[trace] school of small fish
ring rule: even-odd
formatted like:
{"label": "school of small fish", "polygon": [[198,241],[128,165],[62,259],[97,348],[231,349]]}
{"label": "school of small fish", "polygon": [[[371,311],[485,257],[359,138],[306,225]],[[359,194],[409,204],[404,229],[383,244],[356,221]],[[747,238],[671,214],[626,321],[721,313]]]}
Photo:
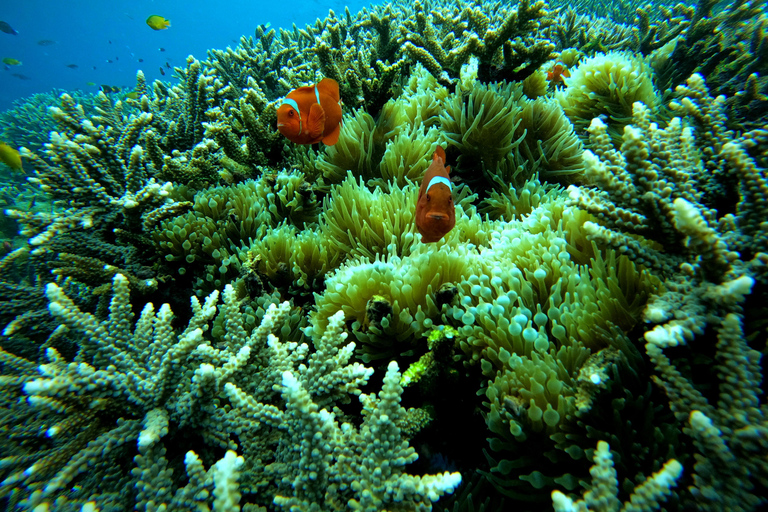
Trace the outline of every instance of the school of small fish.
{"label": "school of small fish", "polygon": [[[170,20],[162,16],[156,15],[150,15],[146,20],[146,24],[155,31],[165,30],[170,27]],[[20,34],[7,21],[0,21],[0,32],[12,35]],[[4,57],[1,62],[3,63],[6,71],[13,66],[21,66],[22,62],[16,58],[10,57]],[[39,46],[46,47],[58,44],[57,41],[50,39],[40,39],[35,43]],[[11,73],[11,76],[24,80],[29,80],[31,77],[18,73]],[[112,64],[119,61],[119,56],[115,56],[114,59],[105,59],[106,64]],[[74,69],[81,67],[75,63],[64,64],[67,68]],[[165,75],[165,71],[160,65],[160,71],[161,75]],[[143,62],[144,58],[138,58],[137,62]],[[170,68],[169,62],[165,62],[166,68]],[[130,19],[135,19],[126,13],[125,15]],[[164,52],[165,48],[160,47],[159,51]],[[97,66],[92,66],[93,71],[97,69]],[[112,45],[112,40],[108,40],[108,44]],[[132,52],[131,57],[135,56]]]}

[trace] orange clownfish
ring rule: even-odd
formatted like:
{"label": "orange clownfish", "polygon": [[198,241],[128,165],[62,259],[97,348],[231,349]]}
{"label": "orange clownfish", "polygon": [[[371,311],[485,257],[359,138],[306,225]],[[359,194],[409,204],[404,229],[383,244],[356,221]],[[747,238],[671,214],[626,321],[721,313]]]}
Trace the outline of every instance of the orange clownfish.
{"label": "orange clownfish", "polygon": [[565,85],[564,77],[569,78],[570,74],[566,65],[562,61],[558,60],[547,73],[547,80],[557,86],[559,82]]}
{"label": "orange clownfish", "polygon": [[342,116],[338,84],[334,79],[325,78],[313,86],[306,86],[295,89],[286,96],[277,110],[277,125],[279,132],[295,144],[314,144],[321,141],[327,145],[334,145],[338,141]]}
{"label": "orange clownfish", "polygon": [[422,242],[429,243],[438,241],[455,226],[455,211],[452,193],[452,184],[449,177],[450,167],[445,166],[446,157],[444,149],[438,146],[433,156],[432,161],[424,176],[419,192],[416,208],[416,226],[422,237]]}

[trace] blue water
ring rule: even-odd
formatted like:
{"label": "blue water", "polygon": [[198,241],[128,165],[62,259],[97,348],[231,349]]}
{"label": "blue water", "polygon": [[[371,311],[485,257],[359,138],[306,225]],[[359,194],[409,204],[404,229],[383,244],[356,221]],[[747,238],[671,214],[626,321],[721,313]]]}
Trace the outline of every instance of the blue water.
{"label": "blue water", "polygon": [[[135,85],[136,70],[142,69],[149,82],[155,79],[171,80],[173,72],[166,65],[183,67],[188,54],[204,60],[208,49],[235,46],[242,35],[252,35],[256,26],[269,22],[274,27],[291,28],[294,22],[301,27],[327,15],[330,8],[340,14],[347,5],[353,13],[370,3],[362,0],[349,2],[340,0],[291,2],[240,0],[205,1],[159,0],[133,1],[129,2],[72,0],[66,2],[50,0],[21,0],[13,2],[3,2],[0,19],[10,24],[19,34],[11,35],[0,32],[0,59],[8,57],[22,61],[22,65],[0,67],[0,111],[9,108],[14,100],[55,88],[96,91],[101,84],[129,87]],[[156,32],[146,25],[146,20],[152,13],[171,20],[171,28]],[[42,46],[37,43],[41,40],[56,41],[52,45]],[[167,72],[164,77],[160,72],[161,66]],[[67,68],[71,64],[78,65],[75,69]]]}

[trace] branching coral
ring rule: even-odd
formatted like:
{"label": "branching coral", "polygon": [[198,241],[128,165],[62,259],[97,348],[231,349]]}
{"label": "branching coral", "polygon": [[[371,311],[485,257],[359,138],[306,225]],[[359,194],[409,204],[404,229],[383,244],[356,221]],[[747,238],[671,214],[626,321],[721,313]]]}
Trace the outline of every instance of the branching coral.
{"label": "branching coral", "polygon": [[674,41],[689,28],[691,20],[694,16],[694,9],[679,3],[672,9],[662,5],[658,6],[658,11],[656,15],[660,20],[653,22],[648,7],[637,7],[636,12],[636,26],[632,28],[632,49],[644,55],[648,55],[652,52]]}
{"label": "branching coral", "polygon": [[[571,188],[571,198],[597,215],[608,227],[591,224],[584,226],[593,238],[622,246],[633,258],[668,275],[664,293],[652,298],[645,310],[646,321],[657,325],[645,333],[646,350],[661,376],[656,379],[669,395],[670,405],[697,448],[694,479],[688,499],[700,509],[733,508],[748,510],[760,503],[761,488],[765,485],[765,467],[755,456],[761,449],[752,434],[764,428],[762,416],[753,416],[760,408],[755,390],[761,381],[757,352],[748,347],[741,327],[741,304],[751,292],[755,279],[748,274],[763,276],[764,239],[756,236],[746,256],[754,256],[750,263],[731,249],[744,241],[744,232],[756,232],[757,225],[749,220],[762,203],[763,180],[754,163],[718,122],[718,102],[708,97],[700,76],[692,76],[677,111],[687,111],[693,122],[718,127],[707,135],[713,142],[706,147],[706,165],[739,182],[740,193],[745,194],[743,220],[737,223],[729,214],[717,223],[715,211],[702,204],[702,194],[691,185],[689,178],[703,172],[692,130],[675,117],[663,131],[648,120],[648,112],[639,104],[635,105],[635,126],[626,126],[621,153],[611,148],[604,124],[595,119],[590,129],[593,147],[599,155],[586,151],[587,174],[601,191]],[[680,365],[675,365],[663,349],[684,346],[705,335],[707,325],[715,325],[719,332],[715,359],[719,362],[720,396],[717,408],[711,406]],[[659,243],[664,253],[627,234],[638,233],[638,226],[658,226],[654,232],[642,234]],[[756,477],[751,480],[739,479],[743,492],[729,493],[735,484],[728,479],[740,473],[737,465]],[[720,466],[735,468],[721,473],[713,469],[715,459]],[[743,429],[746,438],[728,436]],[[744,365],[746,369],[737,376],[731,374]],[[611,197],[610,204],[600,197]]]}
{"label": "branching coral", "polygon": [[680,99],[669,104],[673,110],[687,116],[698,129],[696,143],[700,149],[707,172],[696,176],[699,188],[703,191],[702,200],[720,212],[720,228],[732,249],[740,251],[746,260],[768,247],[764,222],[768,201],[768,183],[756,160],[747,151],[751,143],[748,137],[741,141],[726,126],[725,99],[722,95],[712,99],[702,76],[694,73],[685,85],[677,88]]}
{"label": "branching coral", "polygon": [[613,465],[612,455],[608,443],[600,441],[595,452],[594,459],[595,464],[590,471],[592,478],[592,489],[584,494],[584,499],[575,502],[557,490],[552,492],[552,501],[556,512],[573,512],[590,510],[601,510],[607,512],[614,512],[619,511],[634,512],[656,510],[671,492],[682,475],[683,467],[678,461],[672,459],[658,472],[645,479],[643,483],[636,488],[628,503],[621,504],[617,496],[618,492],[618,483]]}
{"label": "branching coral", "polygon": [[551,56],[554,46],[540,33],[554,22],[543,0],[532,4],[525,0],[521,0],[514,9],[499,3],[483,8],[477,6],[451,9],[447,6],[433,9],[428,13],[421,2],[415,2],[415,19],[406,20],[405,52],[412,58],[420,62],[440,81],[458,78],[461,66],[473,55],[479,59],[478,78],[483,81],[522,80],[534,71]]}
{"label": "branching coral", "polygon": [[392,88],[401,74],[408,71],[410,63],[402,53],[402,36],[394,27],[403,15],[402,10],[387,6],[370,13],[368,17],[354,23],[348,11],[346,21],[339,21],[332,10],[326,20],[324,29],[317,39],[312,50],[318,57],[320,64],[320,69],[324,75],[335,79],[341,84],[340,91],[343,102],[350,107],[361,107],[370,113],[377,114],[383,105],[390,97]]}
{"label": "branching coral", "polygon": [[761,97],[768,93],[768,82],[765,78],[768,41],[765,30],[766,21],[763,6],[756,0],[746,0],[729,3],[720,8],[714,0],[703,0],[697,3],[690,24],[679,39],[662,73],[663,81],[660,85],[660,89],[673,88],[687,80],[692,73],[704,75],[714,94],[728,96],[728,125],[748,128],[759,127],[766,112],[765,101],[760,101]]}
{"label": "branching coral", "polygon": [[[649,122],[649,112],[643,104],[637,102],[634,107],[635,125],[625,126],[621,152],[613,148],[605,123],[597,119],[592,120],[589,130],[592,149],[584,152],[585,179],[599,188],[569,188],[572,201],[596,216],[601,224],[589,223],[584,226],[590,236],[624,251],[639,263],[668,273],[682,261],[682,255],[690,254],[689,249],[677,243],[680,233],[678,226],[697,224],[695,218],[714,220],[714,213],[700,204],[700,193],[691,185],[690,178],[698,173],[701,165],[691,129],[683,126],[678,118],[673,119],[665,130]],[[713,252],[707,255],[710,272],[722,273],[727,262],[725,251],[718,244],[712,244]],[[626,233],[646,235],[659,243],[663,252],[626,235]]]}
{"label": "branching coral", "polygon": [[[192,298],[193,316],[186,328],[177,335],[171,327],[172,313],[166,304],[157,311],[148,303],[134,328],[127,279],[116,275],[109,319],[101,321],[82,311],[53,283],[47,287],[51,313],[64,323],[53,336],[79,336],[80,348],[76,360],[69,363],[53,348],[48,348],[48,363],[38,365],[2,351],[4,397],[27,396],[13,405],[5,398],[9,413],[1,417],[5,427],[14,431],[14,442],[3,445],[5,478],[0,491],[15,504],[30,507],[91,501],[98,507],[127,507],[147,501],[172,509],[203,505],[213,493],[214,508],[239,503],[238,475],[246,489],[266,477],[277,481],[273,502],[280,506],[309,507],[312,502],[342,507],[352,500],[365,510],[378,509],[382,503],[407,500],[429,510],[431,503],[460,483],[459,473],[414,477],[403,473],[401,467],[418,457],[401,435],[400,424],[409,413],[399,405],[401,390],[397,365],[391,362],[379,397],[361,395],[366,418],[360,428],[336,422],[335,414],[322,407],[349,402],[349,395],[358,395],[373,371],[358,363],[348,364],[355,344],[344,345],[343,316],[334,315],[323,335],[317,337],[313,354],[305,343],[281,342],[272,333],[290,312],[288,304],[272,305],[260,326],[248,334],[233,288],[228,286],[218,313],[227,326],[215,346],[205,337],[209,322],[217,313],[218,291],[211,294],[202,305]],[[191,427],[210,444],[231,450],[245,450],[243,458],[230,451],[213,467],[213,479],[203,476],[201,458],[189,449],[184,458],[189,484],[174,483],[166,467],[178,463],[166,446],[174,437],[181,442],[184,427]],[[116,477],[116,470],[133,455],[126,447],[135,442],[138,448],[132,473],[105,482],[100,476],[82,474],[88,466],[98,463]],[[24,441],[41,435],[56,441],[40,449]],[[304,471],[311,457],[320,478]],[[125,485],[136,488],[136,495],[118,493]],[[77,477],[80,487],[73,494],[67,488]],[[256,368],[247,362],[259,360],[272,362]],[[385,438],[391,443],[387,449],[375,449]],[[228,400],[229,407],[215,407],[215,401]],[[13,418],[27,418],[26,424],[13,424]],[[274,434],[279,440],[275,449],[270,439]],[[319,449],[326,455],[318,460],[315,455]],[[306,362],[297,369],[294,365],[305,358]],[[262,461],[269,459],[274,462],[264,467]],[[385,474],[375,468],[389,467]]]}
{"label": "branching coral", "polygon": [[[764,497],[768,482],[768,467],[762,455],[766,450],[765,434],[768,430],[766,419],[768,407],[759,400],[761,382],[760,353],[750,348],[744,337],[741,314],[728,313],[719,325],[716,349],[718,388],[718,399],[715,406],[696,388],[690,377],[681,373],[664,353],[665,349],[685,342],[671,331],[676,328],[670,323],[646,333],[646,350],[660,374],[657,380],[667,391],[672,409],[682,423],[687,424],[684,430],[693,440],[697,450],[691,493],[698,510],[719,510],[723,508],[749,510],[765,502]],[[738,302],[749,290],[749,282],[744,288],[720,291],[724,295],[732,294],[731,301]]]}
{"label": "branching coral", "polygon": [[[94,286],[109,285],[115,272],[121,270],[132,276],[134,283],[151,283],[155,277],[153,271],[141,261],[146,246],[139,246],[142,214],[171,202],[170,194],[174,187],[169,183],[159,183],[153,177],[153,171],[142,145],[143,138],[153,121],[153,115],[145,112],[128,116],[123,115],[121,101],[114,102],[101,92],[94,115],[86,117],[84,108],[66,94],[61,96],[61,107],[51,107],[51,114],[61,131],[53,131],[45,148],[45,158],[32,152],[24,152],[37,176],[29,180],[51,197],[55,206],[47,211],[25,211],[15,208],[8,211],[9,216],[19,219],[22,226],[21,234],[28,238],[35,256],[40,256],[38,272],[57,267],[56,273]],[[62,253],[71,261],[89,262],[80,268],[63,262]],[[96,269],[112,269],[104,272],[87,272],[86,266]],[[151,291],[155,285],[150,285],[143,291]],[[131,243],[125,243],[125,238],[131,236]]]}
{"label": "branching coral", "polygon": [[52,90],[51,92],[36,94],[22,100],[15,101],[12,107],[0,113],[0,140],[18,147],[25,147],[33,151],[42,151],[51,131],[57,129],[56,122],[48,113],[49,107],[58,103],[58,99],[65,93],[77,103],[82,106],[86,115],[93,115],[96,110],[96,106],[101,104],[102,96],[97,93],[89,93],[81,91],[74,91]]}

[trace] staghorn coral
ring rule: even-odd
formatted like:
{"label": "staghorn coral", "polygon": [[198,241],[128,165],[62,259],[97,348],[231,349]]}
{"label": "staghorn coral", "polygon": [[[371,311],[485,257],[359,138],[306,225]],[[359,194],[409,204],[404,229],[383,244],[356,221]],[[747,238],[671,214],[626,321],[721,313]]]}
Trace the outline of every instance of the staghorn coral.
{"label": "staghorn coral", "polygon": [[[573,202],[596,216],[600,224],[589,222],[585,227],[590,236],[614,247],[623,247],[623,251],[641,264],[669,273],[690,253],[691,247],[677,243],[680,233],[676,219],[684,215],[698,215],[711,221],[715,214],[700,204],[700,193],[690,184],[689,177],[698,174],[701,165],[691,129],[683,126],[679,118],[674,118],[664,130],[649,122],[649,111],[642,103],[634,103],[635,125],[625,126],[621,151],[614,149],[608,134],[608,127],[598,119],[594,119],[589,127],[591,145],[595,152],[588,150],[583,154],[586,167],[585,178],[587,182],[596,185],[597,189],[571,186],[569,192]],[[713,273],[722,273],[727,261],[724,249],[713,243],[706,268]],[[628,237],[626,233],[640,234],[651,238],[660,245],[644,244],[636,239]]]}
{"label": "staghorn coral", "polygon": [[38,295],[42,293],[42,286],[50,280],[49,272],[89,285],[91,292],[98,294],[109,288],[112,276],[119,270],[127,274],[143,293],[153,292],[157,285],[155,272],[145,261],[147,245],[141,236],[141,218],[146,212],[171,202],[172,184],[156,182],[142,145],[143,140],[153,120],[153,114],[130,109],[131,114],[125,116],[123,103],[99,93],[93,115],[86,116],[84,107],[65,94],[60,97],[61,107],[50,107],[51,116],[60,130],[51,132],[44,156],[24,151],[36,176],[28,180],[51,198],[52,204],[49,209],[31,209],[26,212],[17,206],[6,211],[6,215],[19,220],[22,235],[27,238],[35,262],[29,275],[37,274],[37,278],[30,278],[27,284],[36,286]]}
{"label": "staghorn coral", "polygon": [[682,466],[676,459],[670,459],[659,472],[655,473],[649,477],[637,488],[630,498],[630,502],[622,505],[617,497],[618,491],[618,485],[609,444],[603,441],[599,441],[594,456],[595,464],[590,471],[592,478],[592,488],[584,494],[584,499],[575,502],[557,490],[552,492],[552,501],[556,512],[573,512],[592,509],[610,512],[620,511],[633,512],[656,510],[672,491],[680,478],[683,470]]}
{"label": "staghorn coral", "polygon": [[55,89],[49,92],[36,94],[20,100],[14,101],[12,107],[0,113],[0,139],[17,147],[25,147],[34,152],[42,151],[48,139],[48,134],[57,128],[56,121],[49,114],[49,107],[58,103],[64,94],[74,99],[76,103],[82,106],[86,115],[93,115],[102,103],[102,97],[100,93],[93,93],[81,91],[67,91]]}
{"label": "staghorn coral", "polygon": [[275,102],[269,102],[266,96],[257,83],[249,81],[249,86],[235,103],[230,101],[221,107],[206,110],[206,115],[210,122],[204,122],[205,136],[214,139],[225,155],[221,163],[238,177],[253,177],[258,167],[279,160],[285,150],[282,136],[272,128],[277,122]]}
{"label": "staghorn coral", "polygon": [[573,3],[566,6],[560,6],[556,22],[549,27],[547,31],[551,40],[556,43],[556,49],[562,52],[560,57],[570,68],[574,63],[568,56],[569,52],[577,51],[579,54],[628,49],[632,31],[626,24],[617,22],[608,18],[593,14],[596,9],[577,9]]}
{"label": "staghorn coral", "polygon": [[638,7],[635,11],[635,22],[636,26],[632,28],[632,37],[631,48],[643,55],[648,55],[652,52],[670,43],[675,43],[679,36],[687,31],[694,16],[694,8],[680,4],[676,4],[673,9],[660,5],[655,16],[659,21],[652,21],[650,11],[656,11],[656,9],[648,9],[648,6]]}
{"label": "staghorn coral", "polygon": [[685,85],[677,88],[680,99],[670,103],[671,110],[686,116],[697,129],[696,143],[703,157],[703,164],[707,172],[696,176],[703,201],[720,212],[720,228],[732,248],[743,253],[745,260],[768,247],[763,223],[766,213],[765,206],[767,199],[765,178],[756,159],[746,151],[750,145],[749,136],[740,140],[732,131],[727,129],[725,99],[722,95],[713,99],[702,76],[694,73]]}
{"label": "staghorn coral", "polygon": [[720,7],[714,0],[702,0],[697,2],[689,26],[682,34],[661,73],[660,90],[671,89],[684,83],[694,72],[705,77],[715,96],[723,95],[729,98],[727,108],[729,125],[748,129],[760,127],[766,112],[765,102],[759,99],[768,92],[768,82],[765,78],[768,41],[765,30],[766,18],[763,7],[759,2],[752,0],[736,1]]}
{"label": "staghorn coral", "polygon": [[[300,49],[297,45],[284,45],[285,37],[278,38],[278,32],[263,25],[257,25],[253,36],[241,36],[239,44],[235,49],[228,47],[224,50],[214,49],[208,50],[208,58],[203,64],[208,68],[215,70],[216,75],[223,81],[236,90],[244,90],[252,86],[252,80],[256,82],[261,90],[276,94],[272,100],[290,91],[290,86],[286,86],[281,76],[281,67],[299,55]],[[280,28],[281,36],[284,31]]]}
{"label": "staghorn coral", "polygon": [[[647,352],[660,374],[656,379],[668,393],[672,410],[685,426],[683,431],[692,438],[697,451],[693,468],[693,485],[690,489],[695,507],[700,510],[719,510],[723,508],[743,510],[751,510],[763,503],[768,477],[768,468],[762,456],[766,449],[764,435],[766,428],[766,404],[759,401],[762,376],[759,362],[761,354],[749,347],[744,337],[741,314],[729,313],[719,322],[715,357],[717,378],[717,402],[714,406],[695,386],[690,376],[683,374],[663,351],[686,342],[673,334],[671,322],[645,333]],[[724,296],[731,295],[729,301],[738,302],[750,291],[750,282],[739,288],[721,290]]]}
{"label": "staghorn coral", "polygon": [[363,107],[368,113],[377,114],[383,105],[390,98],[390,90],[395,84],[401,73],[407,74],[410,64],[401,50],[403,36],[393,27],[403,15],[388,5],[373,11],[367,18],[353,21],[347,9],[345,21],[337,19],[332,9],[325,21],[322,32],[315,40],[313,51],[318,57],[320,69],[324,76],[335,78],[340,85],[340,94],[343,102],[351,107]]}
{"label": "staghorn coral", "polygon": [[415,19],[406,19],[405,51],[410,57],[424,65],[439,81],[446,83],[458,77],[461,66],[468,62],[471,55],[478,57],[478,78],[483,82],[524,79],[550,58],[554,47],[540,32],[552,24],[553,20],[544,0],[533,3],[523,0],[514,8],[505,6],[501,2],[482,8],[478,5],[464,8],[441,6],[430,11],[419,1],[414,3]]}
{"label": "staghorn coral", "polygon": [[[754,232],[756,224],[749,221],[755,210],[738,212],[745,218],[737,224],[728,214],[717,223],[716,212],[702,204],[703,194],[688,183],[687,176],[698,174],[704,165],[719,170],[719,176],[738,180],[740,194],[760,194],[762,180],[753,162],[720,123],[718,103],[707,96],[701,77],[692,76],[676,111],[687,113],[690,122],[715,126],[702,152],[707,156],[703,163],[691,130],[675,117],[664,131],[648,121],[647,111],[639,104],[635,105],[635,126],[626,127],[621,153],[611,148],[604,125],[596,120],[592,125],[593,144],[600,156],[585,152],[588,176],[592,176],[601,192],[572,189],[572,198],[600,216],[609,228],[592,225],[585,226],[594,238],[623,245],[633,258],[653,267],[648,255],[657,261],[669,261],[657,268],[667,275],[664,293],[654,296],[645,309],[645,321],[658,325],[645,331],[646,351],[660,375],[654,379],[665,388],[673,411],[696,447],[693,483],[683,500],[698,509],[734,508],[749,510],[759,504],[765,480],[763,463],[754,458],[760,449],[751,434],[763,428],[761,417],[747,415],[760,410],[755,390],[761,380],[757,353],[744,342],[740,305],[751,292],[755,280],[750,274],[762,277],[764,238],[757,236],[744,256],[753,260],[745,261],[733,248],[744,242],[744,232]],[[719,331],[715,354],[718,378],[728,383],[718,384],[720,399],[716,408],[697,390],[687,367],[663,351],[672,347],[689,347],[689,342],[703,337],[709,324]],[[649,238],[659,242],[664,254],[647,243],[626,236],[640,226],[648,226],[650,218],[637,219],[633,216],[653,214],[658,229]],[[741,467],[747,469],[754,479],[740,479],[743,492],[730,493]],[[760,208],[763,202],[756,197],[746,197],[742,204],[747,208]],[[744,448],[738,447],[742,437],[722,438],[744,428]],[[730,376],[733,368],[747,365],[740,377]],[[651,208],[636,209],[643,203],[631,200],[635,197],[647,202]],[[600,193],[614,198],[610,204],[599,200]],[[714,472],[714,464],[734,469]],[[654,143],[642,142],[645,136]]]}
{"label": "staghorn coral", "polygon": [[[9,412],[0,418],[14,433],[14,442],[3,446],[5,480],[0,490],[6,497],[13,488],[12,503],[29,507],[51,505],[73,508],[89,501],[99,507],[127,507],[152,503],[172,510],[204,505],[213,494],[214,508],[236,505],[242,498],[237,484],[248,489],[266,477],[279,482],[272,492],[276,506],[308,507],[315,500],[340,508],[352,499],[365,511],[395,499],[420,503],[429,510],[429,504],[460,483],[459,473],[413,477],[398,469],[417,457],[406,441],[400,439],[384,450],[371,448],[383,439],[398,440],[407,411],[399,405],[401,390],[396,362],[391,363],[378,398],[361,394],[366,419],[360,427],[341,426],[324,407],[350,401],[349,395],[358,395],[373,371],[357,363],[347,365],[355,344],[345,344],[341,316],[335,315],[322,337],[317,337],[312,354],[306,344],[279,341],[272,333],[289,313],[288,303],[270,307],[260,326],[247,334],[234,289],[228,286],[218,312],[228,325],[215,347],[205,335],[209,323],[217,314],[218,291],[211,294],[203,304],[192,298],[193,317],[182,333],[174,333],[170,325],[173,315],[166,304],[156,312],[148,303],[134,328],[127,280],[118,274],[114,279],[110,317],[103,322],[82,311],[53,283],[46,288],[52,314],[64,323],[54,336],[80,336],[80,347],[76,361],[69,363],[53,348],[47,349],[48,363],[38,365],[2,351],[4,398],[14,394],[31,397],[13,404],[4,399]],[[200,455],[190,450],[183,456],[189,483],[175,483],[166,468],[184,452],[166,450],[172,439],[184,443],[183,427],[193,427],[206,442],[230,450],[213,468],[213,478],[204,476]],[[315,463],[322,479],[308,478],[303,470],[311,453],[319,449],[326,455]],[[47,448],[34,448],[22,442],[42,431],[57,443]],[[114,477],[107,480],[83,474],[88,465],[97,464]],[[132,458],[134,467],[130,475],[115,471]],[[257,368],[247,362],[263,358],[272,363]],[[274,446],[264,428],[271,430],[282,439]],[[10,420],[26,416],[28,425],[10,425]],[[66,489],[76,477],[80,486],[74,494]],[[216,408],[212,400],[228,400],[230,407]],[[385,489],[393,487],[403,489],[396,497]],[[389,464],[385,475],[373,469]],[[125,448],[135,442],[139,453]],[[265,467],[259,462],[266,459],[275,461]],[[322,444],[298,440],[323,439]],[[135,486],[135,494],[120,491]],[[221,433],[232,431],[234,440]],[[307,365],[293,366],[305,358]],[[239,458],[234,450],[244,450]],[[293,448],[298,441],[303,449]]]}

